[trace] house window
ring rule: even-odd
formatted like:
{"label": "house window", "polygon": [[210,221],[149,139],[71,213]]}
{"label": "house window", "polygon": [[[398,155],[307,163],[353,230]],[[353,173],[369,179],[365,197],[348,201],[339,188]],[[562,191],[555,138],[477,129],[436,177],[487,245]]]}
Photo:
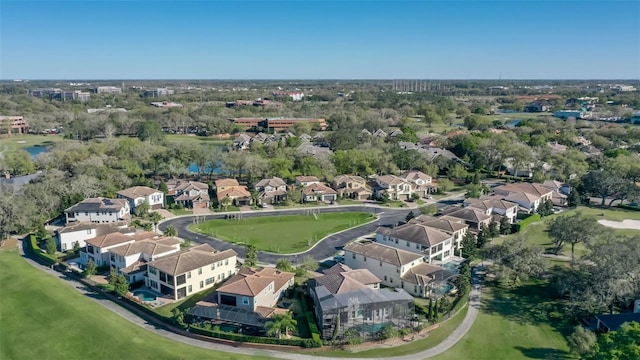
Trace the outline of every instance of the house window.
{"label": "house window", "polygon": [[398,240],[396,237],[395,242],[397,244],[398,244]]}
{"label": "house window", "polygon": [[352,258],[355,259],[356,259],[356,254],[354,253],[352,253]]}
{"label": "house window", "polygon": [[379,262],[380,267],[382,267],[382,261]]}
{"label": "house window", "polygon": [[191,277],[191,272],[188,272],[187,274],[187,278],[190,279]]}
{"label": "house window", "polygon": [[248,297],[244,297],[243,295],[242,299],[242,303],[243,305],[247,305],[248,307],[249,303],[249,299]]}
{"label": "house window", "polygon": [[87,229],[87,234],[89,234],[90,235],[92,231],[92,229]]}
{"label": "house window", "polygon": [[225,259],[225,265],[228,265],[229,263],[229,259]]}
{"label": "house window", "polygon": [[157,270],[155,268],[151,267],[149,267],[149,273],[154,274],[152,275],[157,275]]}
{"label": "house window", "polygon": [[190,293],[192,292],[192,285],[188,285],[188,289],[187,292]]}
{"label": "house window", "polygon": [[365,255],[363,258],[364,258],[364,262],[366,262],[367,259]]}
{"label": "house window", "polygon": [[448,250],[444,252],[444,257],[449,257],[450,253],[450,250]]}
{"label": "house window", "polygon": [[393,279],[392,276],[390,279],[390,283],[393,283]]}
{"label": "house window", "polygon": [[204,282],[202,281],[200,281],[200,288],[201,290],[204,286]]}
{"label": "house window", "polygon": [[384,277],[384,281],[387,281],[387,277],[386,274]]}
{"label": "house window", "polygon": [[199,268],[198,271],[198,275],[202,275],[202,268]]}
{"label": "house window", "polygon": [[420,246],[417,242],[415,245],[416,250],[417,249],[421,248],[420,247]]}
{"label": "house window", "polygon": [[409,247],[410,247],[410,242],[408,241],[406,241],[406,246]]}
{"label": "house window", "polygon": [[212,263],[211,266],[211,270],[215,270],[215,263]]}

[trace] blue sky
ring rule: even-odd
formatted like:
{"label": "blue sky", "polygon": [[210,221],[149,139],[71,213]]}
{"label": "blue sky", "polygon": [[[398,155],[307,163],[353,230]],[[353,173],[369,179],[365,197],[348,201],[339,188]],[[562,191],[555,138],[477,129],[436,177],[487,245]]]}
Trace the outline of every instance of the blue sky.
{"label": "blue sky", "polygon": [[386,79],[401,78],[426,79],[540,79],[640,79],[640,1],[430,1],[141,1],[20,1],[2,0],[0,4],[0,79]]}

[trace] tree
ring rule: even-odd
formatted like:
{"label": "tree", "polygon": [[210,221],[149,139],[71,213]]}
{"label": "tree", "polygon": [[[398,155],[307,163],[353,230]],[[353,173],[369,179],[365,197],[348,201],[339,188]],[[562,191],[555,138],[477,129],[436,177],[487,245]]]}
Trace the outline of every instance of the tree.
{"label": "tree", "polygon": [[575,264],[575,245],[579,243],[590,243],[598,237],[603,234],[603,227],[593,218],[585,216],[581,212],[577,212],[571,216],[560,216],[554,219],[549,223],[548,228],[549,235],[556,247],[556,254],[560,253],[566,243],[571,243],[572,264]]}
{"label": "tree", "polygon": [[292,264],[289,260],[282,258],[280,259],[279,259],[276,265],[276,269],[281,270],[279,271],[292,272],[294,269]]}
{"label": "tree", "polygon": [[86,265],[84,272],[84,276],[92,276],[96,274],[97,274],[97,266],[95,262],[91,259],[89,259]]}
{"label": "tree", "polygon": [[163,232],[163,235],[167,237],[174,237],[178,235],[178,232],[176,227],[172,225],[170,225],[166,227]]}
{"label": "tree", "polygon": [[488,258],[493,260],[497,270],[496,272],[499,278],[503,280],[508,285],[516,285],[522,280],[526,280],[530,277],[539,275],[545,270],[545,263],[540,250],[527,246],[527,242],[525,238],[519,238],[515,239],[509,239],[501,244],[494,245],[487,249],[486,253]]}
{"label": "tree", "polygon": [[153,224],[157,231],[157,225],[163,218],[163,216],[159,213],[154,211],[150,214],[149,215],[149,219]]}
{"label": "tree", "polygon": [[504,235],[508,235],[511,234],[512,226],[512,225],[509,218],[505,216],[503,216],[500,220],[500,234]]}
{"label": "tree", "polygon": [[439,179],[438,182],[438,189],[442,192],[446,192],[450,191],[453,187],[454,186],[453,182],[447,179]]}
{"label": "tree", "polygon": [[478,252],[476,244],[476,237],[471,232],[467,231],[464,236],[461,242],[462,250],[462,257],[468,259],[472,259],[476,257]]}
{"label": "tree", "polygon": [[[0,157],[0,169],[3,169],[13,175],[24,175],[34,173],[36,169],[33,161],[31,155],[27,151],[23,150],[19,150],[17,151],[9,151],[4,153],[2,157]],[[0,149],[0,151],[4,149]]]}
{"label": "tree", "polygon": [[483,226],[482,226],[481,230],[478,232],[476,242],[476,248],[481,249],[485,247],[489,240],[489,230]]}
{"label": "tree", "polygon": [[158,187],[158,190],[166,194],[169,190],[167,185],[165,181],[163,180],[161,180]]}
{"label": "tree", "polygon": [[452,168],[451,166],[447,172],[447,177],[450,179],[463,179],[467,177],[467,171],[464,166],[458,163],[457,163],[452,166]]}
{"label": "tree", "polygon": [[591,331],[580,325],[577,325],[574,329],[573,333],[569,336],[567,340],[571,351],[578,355],[583,356],[591,352],[595,344],[597,339],[595,334]]}
{"label": "tree", "polygon": [[297,326],[297,321],[292,318],[291,312],[287,312],[286,314],[276,314],[271,317],[269,322],[265,323],[265,329],[268,336],[275,336],[280,338],[284,329],[284,334],[288,334],[290,330],[291,330]]}
{"label": "tree", "polygon": [[578,191],[574,188],[570,191],[570,192],[567,199],[568,203],[568,207],[574,208],[580,205],[581,203],[580,195]]}
{"label": "tree", "polygon": [[114,291],[121,296],[126,296],[129,290],[129,285],[125,277],[121,274],[116,272],[116,270],[112,268],[108,277],[108,283],[114,287]]}
{"label": "tree", "polygon": [[491,219],[493,220],[489,223],[489,225],[487,229],[487,233],[489,237],[493,238],[499,235],[500,234],[500,230],[498,222],[495,221],[495,219]]}
{"label": "tree", "polygon": [[243,265],[244,267],[251,268],[256,266],[258,262],[258,251],[254,244],[248,244],[244,247],[246,248],[246,252],[245,261]]}
{"label": "tree", "polygon": [[551,200],[547,200],[542,203],[537,210],[537,211],[540,215],[542,217],[548,216],[553,214],[553,204]]}
{"label": "tree", "polygon": [[57,247],[55,241],[52,236],[48,234],[46,238],[45,239],[45,249],[47,254],[51,255],[55,254]]}
{"label": "tree", "polygon": [[318,268],[318,264],[317,261],[310,256],[306,256],[303,261],[301,268],[305,270],[306,271],[314,271]]}
{"label": "tree", "polygon": [[438,211],[436,204],[429,204],[427,205],[421,206],[419,209],[421,214],[426,215],[433,215],[437,213]]}
{"label": "tree", "polygon": [[150,210],[150,206],[148,202],[146,200],[135,206],[135,212],[137,216],[142,217],[147,214]]}
{"label": "tree", "polygon": [[408,223],[411,219],[415,218],[415,215],[413,211],[412,211],[410,212],[409,212],[405,218],[405,221]]}
{"label": "tree", "polygon": [[182,328],[184,329],[188,326],[185,322],[185,313],[186,311],[181,310],[181,309],[177,307],[172,310],[172,311],[174,323],[178,325]]}
{"label": "tree", "polygon": [[620,330],[611,331],[601,335],[595,345],[593,352],[585,358],[589,360],[635,360],[640,358],[640,327],[640,323],[634,322],[627,322],[621,326]]}

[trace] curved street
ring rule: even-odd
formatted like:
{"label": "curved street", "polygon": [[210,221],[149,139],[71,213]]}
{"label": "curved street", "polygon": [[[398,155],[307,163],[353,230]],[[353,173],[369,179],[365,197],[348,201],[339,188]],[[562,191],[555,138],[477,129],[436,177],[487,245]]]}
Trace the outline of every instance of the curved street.
{"label": "curved street", "polygon": [[373,233],[378,226],[394,225],[405,220],[406,216],[413,209],[401,208],[384,208],[375,206],[355,205],[351,206],[331,206],[312,208],[306,208],[250,211],[243,212],[221,213],[206,215],[191,215],[167,219],[158,225],[159,230],[164,230],[167,226],[172,225],[178,230],[178,237],[190,240],[195,243],[207,243],[219,250],[233,249],[238,253],[240,258],[244,258],[245,254],[244,246],[231,243],[209,236],[190,231],[187,226],[192,225],[196,217],[201,221],[225,218],[228,214],[235,215],[241,214],[243,218],[261,217],[279,215],[304,215],[312,211],[319,213],[329,213],[353,211],[359,211],[371,213],[378,217],[377,221],[372,222],[358,226],[330,235],[319,241],[310,249],[305,252],[296,254],[280,254],[264,252],[259,253],[258,258],[260,263],[269,264],[274,264],[280,259],[284,258],[290,261],[295,265],[300,261],[309,256],[318,261],[330,258],[348,242],[356,238]]}

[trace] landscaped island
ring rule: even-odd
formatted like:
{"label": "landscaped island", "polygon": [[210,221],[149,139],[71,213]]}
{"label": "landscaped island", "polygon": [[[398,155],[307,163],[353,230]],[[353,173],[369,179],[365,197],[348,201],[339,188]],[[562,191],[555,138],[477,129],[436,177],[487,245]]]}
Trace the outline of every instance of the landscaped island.
{"label": "landscaped island", "polygon": [[342,212],[340,213],[327,213],[311,215],[288,215],[250,218],[238,220],[212,220],[188,226],[190,230],[215,237],[229,242],[255,245],[258,250],[280,253],[293,253],[305,251],[327,235],[366,223],[375,219],[373,215],[365,212]]}

